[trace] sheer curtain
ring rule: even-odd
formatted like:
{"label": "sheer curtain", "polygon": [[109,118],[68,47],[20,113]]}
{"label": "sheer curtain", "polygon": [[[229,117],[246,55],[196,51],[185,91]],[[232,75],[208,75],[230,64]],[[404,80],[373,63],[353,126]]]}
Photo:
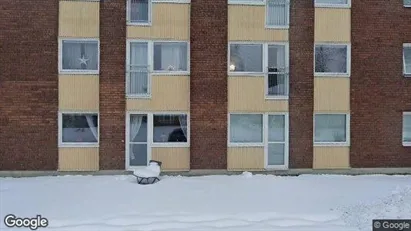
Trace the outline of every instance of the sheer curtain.
{"label": "sheer curtain", "polygon": [[288,0],[267,0],[267,24],[271,26],[284,26],[288,25]]}
{"label": "sheer curtain", "polygon": [[88,125],[96,141],[98,141],[98,133],[96,125],[95,127],[93,121],[93,116],[91,115],[85,115],[87,122]]}
{"label": "sheer curtain", "polygon": [[[143,116],[141,115],[132,115],[134,116],[130,116],[130,142],[134,142],[133,141],[137,136],[141,127],[143,119]],[[131,154],[131,159],[135,159],[134,152],[130,152]]]}
{"label": "sheer curtain", "polygon": [[179,119],[180,126],[184,134],[184,135],[188,141],[187,130],[187,116],[185,115],[179,115],[178,119]]}
{"label": "sheer curtain", "polygon": [[186,57],[187,53],[187,48],[185,45],[177,43],[164,43],[160,45],[161,47],[161,70],[170,71],[186,71],[187,69],[187,61]]}
{"label": "sheer curtain", "polygon": [[[63,50],[62,54],[63,58],[63,69],[68,70],[79,70],[83,69],[88,70],[97,70],[98,62],[97,42],[85,42],[67,41],[63,41]],[[82,63],[80,59],[84,58],[85,63]]]}
{"label": "sheer curtain", "polygon": [[129,12],[130,16],[130,21],[133,22],[148,22],[149,6],[149,0],[129,0],[130,2],[130,10]]}
{"label": "sheer curtain", "polygon": [[147,56],[148,50],[148,43],[130,43],[130,67],[128,93],[131,94],[143,94],[148,93],[148,60]]}

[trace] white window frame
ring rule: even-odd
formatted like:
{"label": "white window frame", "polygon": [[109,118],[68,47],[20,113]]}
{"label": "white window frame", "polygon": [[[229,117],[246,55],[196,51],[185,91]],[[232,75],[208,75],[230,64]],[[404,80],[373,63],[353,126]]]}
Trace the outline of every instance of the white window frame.
{"label": "white window frame", "polygon": [[261,6],[265,5],[265,0],[228,0],[228,4],[237,5],[256,5]]}
{"label": "white window frame", "polygon": [[[263,42],[250,42],[240,41],[236,41],[234,42],[229,42],[228,45],[227,70],[228,76],[257,76],[261,77],[264,76],[264,67],[268,65],[265,65],[264,57],[266,56],[265,53],[265,46]],[[237,45],[235,44],[242,45],[261,45],[262,47],[262,65],[261,63],[262,71],[260,72],[240,72],[230,71],[231,51],[231,45]]]}
{"label": "white window frame", "polygon": [[405,1],[403,1],[403,3],[404,7],[409,8],[411,8],[411,3],[409,4],[405,4]]}
{"label": "white window frame", "polygon": [[[190,76],[190,43],[186,41],[182,41],[174,40],[173,41],[167,40],[150,40],[132,39],[128,39],[126,49],[126,81],[125,86],[128,90],[128,77],[130,69],[130,63],[131,43],[148,43],[148,50],[147,54],[148,60],[148,90],[147,94],[127,94],[126,90],[126,98],[145,98],[147,99],[152,97],[152,76]],[[176,71],[172,72],[166,71],[154,71],[154,43],[177,43],[187,43],[187,71]]]}
{"label": "white window frame", "polygon": [[317,3],[316,0],[314,0],[314,3],[315,7],[320,8],[351,8],[351,0],[347,0],[347,4],[343,4],[327,3]]}
{"label": "white window frame", "polygon": [[[351,75],[351,44],[349,43],[315,43],[314,46],[314,54],[313,67],[314,77],[348,77],[348,79]],[[335,73],[329,72],[331,73],[316,72],[316,64],[315,66],[316,60],[316,46],[346,46],[347,48],[347,61],[346,59],[347,67],[347,72],[345,73]]]}
{"label": "white window frame", "polygon": [[186,4],[191,2],[191,0],[152,0],[153,3],[175,3]]}
{"label": "white window frame", "polygon": [[[404,43],[403,46],[403,75],[406,77],[411,77],[411,72],[407,73],[406,74],[406,70],[405,66],[406,68],[405,52],[405,48],[407,48],[411,49],[411,43]],[[411,64],[410,65],[411,67]]]}
{"label": "white window frame", "polygon": [[[231,112],[227,114],[228,123],[227,130],[227,147],[230,148],[258,147],[264,149],[264,165],[265,169],[269,170],[273,170],[275,169],[280,170],[289,168],[289,114],[286,112],[271,112],[267,113],[251,112]],[[230,128],[231,130],[230,115],[261,115],[263,120],[262,121],[262,142],[252,143],[231,143],[231,135]],[[280,115],[284,116],[285,120],[284,119],[285,126],[284,128],[285,132],[284,137],[285,135],[285,142],[269,142],[268,139],[269,130],[268,121],[268,117],[271,115]],[[284,143],[284,165],[268,165],[268,143]]]}
{"label": "white window frame", "polygon": [[265,28],[272,29],[288,29],[290,24],[290,0],[286,0],[288,8],[287,9],[287,25],[269,25],[268,22],[268,1],[264,0],[266,1],[265,8]]}
{"label": "white window frame", "polygon": [[[313,120],[313,140],[314,146],[350,146],[350,114],[348,113],[342,113],[326,112],[322,113],[318,112],[320,113],[314,113]],[[346,141],[344,142],[316,142],[315,139],[315,134],[316,128],[315,119],[316,115],[345,115],[346,117],[346,127],[345,125],[346,133]]]}
{"label": "white window frame", "polygon": [[411,116],[411,112],[403,112],[402,121],[402,136],[401,134],[402,140],[402,145],[406,147],[411,147],[411,142],[407,141],[404,141],[404,135],[403,137],[404,129],[404,117],[407,116]]}
{"label": "white window frame", "polygon": [[[152,148],[181,148],[179,147],[190,148],[190,135],[191,137],[190,130],[190,112],[171,112],[173,111],[168,112],[160,111],[162,112],[154,111],[126,111],[126,133],[125,162],[126,169],[133,169],[144,168],[147,166],[130,166],[129,160],[130,156],[130,142],[129,138],[130,126],[130,115],[146,115],[147,117],[147,165],[152,157]],[[153,140],[154,126],[153,121],[154,115],[180,115],[182,114],[187,115],[187,143],[175,143],[171,142],[167,143],[155,143]]]}
{"label": "white window frame", "polygon": [[[76,111],[60,111],[58,114],[58,147],[99,147],[100,137],[100,113],[96,111],[86,111],[82,112]],[[63,132],[63,119],[62,119],[64,114],[89,114],[93,114],[97,115],[98,126],[97,131],[98,133],[98,137],[97,142],[90,143],[90,142],[75,143],[71,142],[63,142],[63,136],[62,138]]]}
{"label": "white window frame", "polygon": [[131,4],[131,0],[126,0],[126,20],[127,23],[125,24],[132,26],[152,26],[152,10],[153,0],[148,0],[148,22],[131,22],[130,18],[131,10],[130,6]]}
{"label": "white window frame", "polygon": [[[100,71],[100,40],[97,38],[59,38],[58,43],[58,68],[59,74],[76,75],[98,75]],[[84,41],[85,42],[97,42],[97,59],[98,64],[97,66],[97,70],[67,70],[63,69],[63,41],[71,41],[80,42]]]}

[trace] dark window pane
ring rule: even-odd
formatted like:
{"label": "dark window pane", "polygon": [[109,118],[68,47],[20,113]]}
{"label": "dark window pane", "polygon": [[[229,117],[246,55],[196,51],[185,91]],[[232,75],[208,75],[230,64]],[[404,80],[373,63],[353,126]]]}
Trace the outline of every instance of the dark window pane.
{"label": "dark window pane", "polygon": [[62,117],[62,141],[72,143],[98,143],[98,116],[95,114],[64,114]]}
{"label": "dark window pane", "polygon": [[176,142],[187,142],[187,115],[153,115],[153,141],[157,143]]}

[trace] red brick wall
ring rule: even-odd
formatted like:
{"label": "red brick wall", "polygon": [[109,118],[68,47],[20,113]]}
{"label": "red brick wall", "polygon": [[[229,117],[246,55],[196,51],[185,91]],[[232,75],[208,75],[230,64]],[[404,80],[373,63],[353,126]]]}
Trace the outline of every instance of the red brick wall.
{"label": "red brick wall", "polygon": [[125,89],[125,65],[126,43],[126,0],[104,0],[100,6],[100,169],[104,170],[125,169]]}
{"label": "red brick wall", "polygon": [[227,0],[215,0],[211,1],[191,0],[190,44],[191,48],[190,105],[191,125],[190,149],[191,155],[191,169],[227,169],[227,72],[228,20],[227,15],[228,13]]}
{"label": "red brick wall", "polygon": [[38,0],[34,1],[24,0],[1,0],[0,7],[0,170],[57,170],[58,156],[57,124],[58,106],[58,46],[57,42],[58,26],[58,0]]}
{"label": "red brick wall", "polygon": [[352,1],[352,53],[351,98],[351,149],[350,158],[352,167],[411,167],[411,147],[402,147],[402,111],[411,111],[411,79],[406,79],[402,76],[403,54],[403,42],[411,43],[411,8],[403,8],[403,0],[388,1],[384,0],[362,0],[360,1]]}
{"label": "red brick wall", "polygon": [[289,162],[290,168],[312,168],[313,156],[313,94],[314,88],[313,65],[314,29],[314,1],[291,1],[289,40],[290,54],[290,86],[289,109],[289,133],[290,149]]}

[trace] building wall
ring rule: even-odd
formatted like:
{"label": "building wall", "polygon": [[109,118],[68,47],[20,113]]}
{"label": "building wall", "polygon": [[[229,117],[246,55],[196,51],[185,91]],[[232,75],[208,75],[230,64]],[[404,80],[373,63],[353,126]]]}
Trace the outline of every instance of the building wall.
{"label": "building wall", "polygon": [[58,93],[58,74],[57,70],[58,50],[57,38],[58,34],[58,1],[52,0],[24,1],[8,0],[2,0],[0,10],[0,119],[0,170],[56,170],[58,163],[57,131]]}
{"label": "building wall", "polygon": [[351,139],[350,162],[352,167],[411,167],[411,148],[402,146],[402,111],[411,111],[411,84],[410,79],[404,78],[402,74],[403,43],[411,43],[411,9],[403,7],[403,1],[364,0],[366,1],[352,1],[352,60],[356,60],[352,64],[352,73],[350,85],[351,93]]}

